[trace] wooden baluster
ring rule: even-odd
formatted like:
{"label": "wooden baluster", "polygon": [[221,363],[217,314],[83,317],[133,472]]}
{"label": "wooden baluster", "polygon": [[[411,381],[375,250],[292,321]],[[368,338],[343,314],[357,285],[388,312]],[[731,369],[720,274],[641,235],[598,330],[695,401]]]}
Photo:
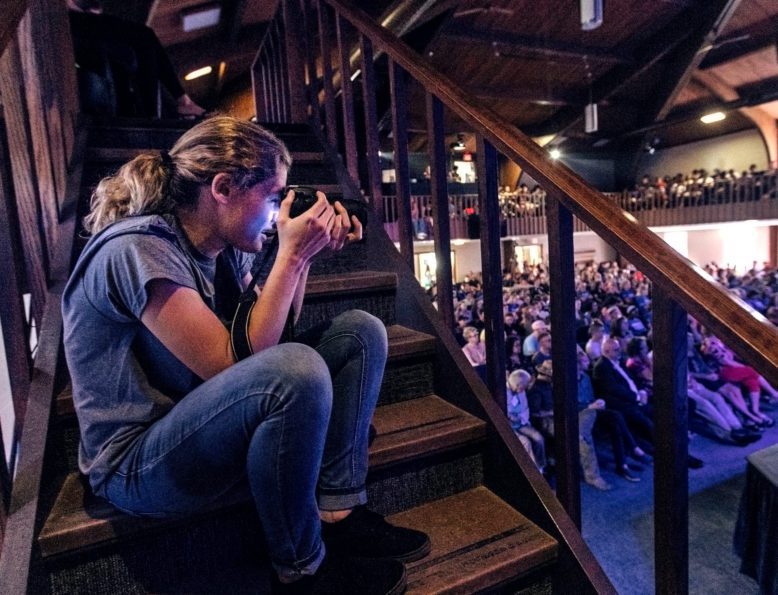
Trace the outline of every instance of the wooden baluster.
{"label": "wooden baluster", "polygon": [[683,309],[655,284],[652,297],[654,356],[654,415],[656,442],[656,462],[654,467],[655,573],[656,593],[661,594],[683,594],[688,592],[688,482],[687,459],[688,455],[687,364],[687,316]]}
{"label": "wooden baluster", "polygon": [[451,241],[449,202],[447,183],[447,161],[444,132],[444,107],[441,101],[431,93],[426,92],[426,112],[429,145],[433,222],[433,232],[437,267],[436,276],[438,312],[447,327],[451,329],[455,325],[452,294],[453,288],[453,280],[451,264]]}
{"label": "wooden baluster", "polygon": [[298,38],[303,47],[305,55],[305,61],[307,72],[306,88],[307,104],[310,108],[309,119],[310,117],[311,125],[316,131],[321,131],[322,126],[321,111],[319,101],[319,83],[314,44],[313,41],[315,35],[310,5],[310,0],[302,0],[300,4],[300,9],[303,26],[302,27],[302,32],[298,32]]}
{"label": "wooden baluster", "polygon": [[486,345],[487,387],[503,412],[507,412],[506,389],[506,363],[502,290],[500,220],[497,183],[498,175],[497,152],[493,145],[478,134],[477,139],[477,172],[479,192],[480,233],[486,337]]}
{"label": "wooden baluster", "polygon": [[297,0],[283,0],[282,5],[284,24],[284,33],[285,51],[281,53],[286,57],[286,68],[283,74],[288,90],[289,123],[304,123],[308,121],[306,110],[305,67],[305,59],[303,43],[301,42],[299,26],[302,21],[302,14]]}
{"label": "wooden baluster", "polygon": [[269,122],[268,111],[266,98],[267,92],[266,80],[263,74],[263,69],[262,65],[263,53],[258,53],[252,65],[251,70],[252,91],[254,102],[255,114],[258,122]]}
{"label": "wooden baluster", "polygon": [[413,271],[414,265],[413,242],[413,227],[410,208],[410,178],[408,154],[407,99],[406,78],[406,72],[390,59],[389,64],[391,101],[392,107],[392,126],[394,149],[394,162],[397,204],[399,214],[398,225],[399,229],[400,253]]}
{"label": "wooden baluster", "polygon": [[336,14],[336,24],[340,61],[343,123],[345,160],[347,169],[352,179],[359,182],[358,166],[358,155],[356,139],[353,87],[351,79],[350,52],[350,45],[347,39],[349,24],[342,16]]}
{"label": "wooden baluster", "polygon": [[579,438],[577,400],[577,367],[575,311],[574,252],[572,213],[552,195],[547,195],[545,199],[548,230],[551,312],[554,412],[554,427],[557,463],[557,497],[580,530],[581,524],[579,454]]}
{"label": "wooden baluster", "polygon": [[329,7],[320,0],[316,0],[321,53],[322,57],[325,111],[326,137],[331,147],[337,149],[338,143],[337,136],[338,132],[335,105],[335,92],[333,82],[332,53]]}
{"label": "wooden baluster", "polygon": [[22,240],[24,250],[27,278],[27,287],[31,295],[31,317],[40,324],[43,313],[47,285],[48,263],[48,247],[39,227],[40,216],[39,212],[37,175],[35,175],[32,143],[30,138],[29,115],[26,101],[21,94],[23,77],[19,44],[12,39],[0,59],[0,94],[3,98],[5,119],[7,128],[8,146]]}
{"label": "wooden baluster", "polygon": [[368,193],[371,197],[374,210],[379,219],[379,222],[383,222],[383,199],[381,185],[381,173],[379,159],[379,152],[380,148],[377,119],[375,70],[373,62],[374,58],[372,42],[367,37],[360,35],[362,82],[366,144],[366,160],[368,176]]}
{"label": "wooden baluster", "polygon": [[[20,226],[9,172],[5,166],[9,163],[7,147],[5,143],[5,127],[0,121],[0,277],[3,281],[4,291],[0,292],[0,322],[6,355],[6,361],[17,426],[20,426],[24,418],[31,374],[31,360],[23,299],[24,290],[23,283],[24,258],[21,251]],[[6,438],[13,440],[13,435]]]}

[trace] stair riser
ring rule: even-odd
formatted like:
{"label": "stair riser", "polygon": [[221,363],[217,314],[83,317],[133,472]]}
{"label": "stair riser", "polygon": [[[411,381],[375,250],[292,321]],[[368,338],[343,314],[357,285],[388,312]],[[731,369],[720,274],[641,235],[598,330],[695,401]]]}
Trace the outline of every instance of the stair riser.
{"label": "stair riser", "polygon": [[299,319],[295,327],[297,332],[301,333],[322,322],[331,320],[338,315],[349,310],[358,309],[371,313],[387,325],[391,325],[396,323],[394,295],[383,293],[381,294],[372,294],[358,295],[351,298],[345,298],[341,296],[336,296],[330,299],[317,299],[313,301],[306,301],[303,308]]}
{"label": "stair riser", "polygon": [[142,131],[126,128],[107,128],[105,129],[93,129],[90,134],[89,145],[98,147],[139,148],[156,147],[160,149],[169,149],[186,130],[166,130],[162,129],[158,130],[148,129]]}
{"label": "stair riser", "polygon": [[386,366],[381,390],[379,398],[379,405],[385,405],[405,401],[434,393],[433,378],[433,366],[431,360],[427,359],[414,358],[414,359],[395,362],[391,361]]}

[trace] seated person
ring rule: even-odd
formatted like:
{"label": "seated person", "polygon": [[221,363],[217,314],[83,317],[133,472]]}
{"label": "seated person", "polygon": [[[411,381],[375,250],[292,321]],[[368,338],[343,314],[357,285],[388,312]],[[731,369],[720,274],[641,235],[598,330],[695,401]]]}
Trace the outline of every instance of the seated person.
{"label": "seated person", "polygon": [[[548,359],[536,367],[536,377],[528,392],[528,400],[532,422],[545,438],[553,438],[555,433],[553,414],[552,378],[553,372],[552,360]],[[579,460],[582,468],[585,482],[600,490],[608,490],[612,487],[601,477],[592,435],[592,430],[596,417],[595,408],[587,408],[579,413]]]}
{"label": "seated person", "polygon": [[695,415],[704,421],[711,432],[720,440],[727,443],[741,445],[747,445],[761,438],[761,432],[745,429],[721,394],[708,389],[700,383],[689,373],[687,380],[687,387],[689,398],[695,402]]}
{"label": "seated person", "polygon": [[[577,350],[578,378],[578,406],[579,412],[590,411],[596,412],[595,427],[601,427],[610,435],[615,464],[616,473],[623,478],[631,482],[639,482],[640,478],[631,472],[643,469],[635,465],[630,466],[625,459],[627,454],[636,461],[645,464],[650,463],[652,459],[639,447],[632,434],[628,428],[623,416],[617,411],[607,408],[604,400],[596,398],[588,371],[591,361],[580,346]],[[579,424],[581,420],[581,413],[579,413]]]}
{"label": "seated person", "polygon": [[695,345],[695,335],[690,331],[687,335],[687,360],[690,374],[692,378],[708,390],[717,392],[723,396],[736,412],[740,414],[746,427],[757,428],[762,422],[762,418],[753,413],[747,406],[740,389],[736,386],[721,379],[718,372],[706,362],[702,355]]}
{"label": "seated person", "polygon": [[598,319],[593,319],[589,327],[589,339],[585,346],[585,352],[591,361],[596,361],[602,354],[601,347],[604,336],[604,324]]}
{"label": "seated person", "polygon": [[479,332],[475,327],[469,326],[463,330],[463,336],[466,342],[462,349],[470,364],[474,367],[485,365],[486,361],[485,345],[480,341]]}
{"label": "seated person", "polygon": [[545,361],[551,359],[551,352],[552,338],[550,333],[546,332],[543,332],[538,335],[538,349],[531,358],[531,366],[535,369]]}
{"label": "seated person", "polygon": [[507,397],[507,414],[515,433],[539,470],[543,473],[546,465],[545,441],[541,433],[530,424],[530,413],[526,391],[531,381],[531,375],[524,370],[515,370],[509,374],[506,387]]}
{"label": "seated person", "polygon": [[653,379],[652,362],[648,352],[648,347],[646,339],[642,337],[633,337],[628,340],[626,349],[627,359],[624,367],[632,379],[635,383],[639,390],[645,390],[650,399],[653,391]]}
{"label": "seated person", "polygon": [[[278,592],[397,593],[406,583],[403,562],[423,557],[431,548],[426,534],[393,526],[366,508],[369,427],[378,398],[387,350],[386,328],[376,317],[361,311],[348,311],[296,337],[296,343],[279,343],[287,317],[278,312],[299,314],[311,261],[324,250],[337,251],[362,237],[362,225],[337,202],[332,206],[320,191],[312,208],[295,218],[290,217],[293,190],[278,204],[292,160],[287,148],[273,134],[250,122],[224,116],[207,119],[184,133],[169,152],[142,153],[97,185],[84,227],[92,234],[63,292],[62,303],[65,348],[81,435],[79,465],[95,493],[128,514],[156,518],[177,517],[202,511],[236,490],[253,499],[261,524]],[[248,288],[253,255],[262,249],[277,213],[278,248],[273,266],[251,312],[242,336],[232,335],[222,320],[232,319],[238,291]],[[236,349],[235,337],[246,342],[241,354]]]}
{"label": "seated person", "polygon": [[778,391],[774,388],[760,375],[751,367],[741,363],[736,360],[733,352],[724,346],[722,342],[714,337],[708,337],[703,344],[704,353],[713,359],[719,370],[719,376],[723,381],[733,383],[748,392],[751,412],[760,419],[759,425],[766,427],[771,427],[775,424],[775,420],[760,410],[761,389],[765,391],[771,399],[778,400]]}
{"label": "seated person", "polygon": [[531,331],[524,340],[522,351],[523,355],[528,359],[532,357],[539,348],[538,339],[541,334],[547,331],[546,323],[542,320],[534,320],[531,325]]}

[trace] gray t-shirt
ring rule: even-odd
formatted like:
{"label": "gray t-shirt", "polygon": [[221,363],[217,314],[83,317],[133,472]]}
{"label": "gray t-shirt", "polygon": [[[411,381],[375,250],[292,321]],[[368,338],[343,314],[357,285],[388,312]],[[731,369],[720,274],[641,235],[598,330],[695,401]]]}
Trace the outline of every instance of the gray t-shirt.
{"label": "gray t-shirt", "polygon": [[[148,300],[147,285],[152,280],[165,279],[197,291],[218,317],[227,320],[233,313],[218,311],[214,285],[216,260],[205,257],[193,248],[172,217],[150,215],[129,218],[111,225],[89,241],[77,263],[65,289],[62,300],[65,351],[72,381],[73,397],[81,431],[80,468],[89,478],[94,489],[98,488],[119,463],[127,447],[155,421],[164,416],[176,403],[202,381],[162,345],[139,320]],[[250,270],[253,256],[228,248],[223,255],[235,283]]]}

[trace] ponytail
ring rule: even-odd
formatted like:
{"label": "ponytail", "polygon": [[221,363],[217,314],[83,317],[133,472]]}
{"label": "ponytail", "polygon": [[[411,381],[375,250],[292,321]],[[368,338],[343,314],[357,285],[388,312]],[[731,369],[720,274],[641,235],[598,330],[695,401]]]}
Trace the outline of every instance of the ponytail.
{"label": "ponytail", "polygon": [[84,219],[84,227],[90,234],[95,234],[115,222],[130,216],[171,213],[178,208],[194,208],[199,200],[201,188],[211,182],[217,173],[229,174],[233,184],[242,189],[247,189],[276,175],[279,166],[291,167],[292,159],[285,145],[270,132],[253,123],[228,116],[216,116],[201,122],[183,134],[169,152],[141,154],[122,166],[116,174],[103,179],[92,194],[90,212]]}

